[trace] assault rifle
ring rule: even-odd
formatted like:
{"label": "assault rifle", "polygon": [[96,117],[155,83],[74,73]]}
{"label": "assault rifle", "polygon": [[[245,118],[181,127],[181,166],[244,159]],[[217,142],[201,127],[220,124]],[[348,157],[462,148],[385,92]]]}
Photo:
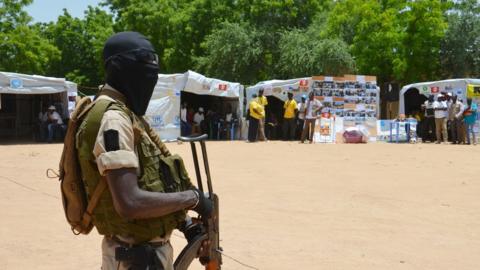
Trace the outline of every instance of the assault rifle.
{"label": "assault rifle", "polygon": [[221,249],[219,245],[219,198],[213,191],[212,183],[206,149],[205,140],[209,137],[205,134],[197,137],[179,137],[178,141],[189,142],[191,146],[197,181],[198,188],[201,192],[205,192],[201,176],[198,156],[195,143],[199,142],[201,148],[208,189],[208,198],[212,201],[214,208],[212,216],[208,219],[197,219],[193,222],[197,222],[198,234],[192,239],[188,239],[188,244],[180,253],[175,261],[174,266],[174,270],[186,270],[188,268],[195,258],[199,258],[201,264],[204,265],[206,270],[220,270],[222,262]]}

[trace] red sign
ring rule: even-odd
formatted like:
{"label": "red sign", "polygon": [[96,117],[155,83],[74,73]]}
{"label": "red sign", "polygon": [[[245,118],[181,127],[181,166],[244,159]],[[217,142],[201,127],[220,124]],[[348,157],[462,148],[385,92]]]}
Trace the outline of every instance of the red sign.
{"label": "red sign", "polygon": [[299,86],[302,87],[307,87],[308,85],[308,80],[300,80],[299,82]]}
{"label": "red sign", "polygon": [[228,84],[219,84],[218,87],[219,90],[222,91],[226,91],[228,86],[226,85]]}
{"label": "red sign", "polygon": [[440,92],[440,88],[438,87],[431,87],[431,93],[434,94],[439,93]]}

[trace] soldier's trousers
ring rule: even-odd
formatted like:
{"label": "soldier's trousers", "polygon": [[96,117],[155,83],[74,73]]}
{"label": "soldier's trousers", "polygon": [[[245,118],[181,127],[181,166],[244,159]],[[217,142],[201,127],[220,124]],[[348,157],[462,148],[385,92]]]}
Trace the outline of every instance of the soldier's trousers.
{"label": "soldier's trousers", "polygon": [[[102,243],[102,270],[129,270],[130,266],[128,262],[119,262],[115,260],[115,248],[122,246],[115,241],[104,236]],[[155,248],[155,251],[158,258],[163,265],[164,270],[174,270],[173,265],[173,249],[169,241],[163,245]]]}

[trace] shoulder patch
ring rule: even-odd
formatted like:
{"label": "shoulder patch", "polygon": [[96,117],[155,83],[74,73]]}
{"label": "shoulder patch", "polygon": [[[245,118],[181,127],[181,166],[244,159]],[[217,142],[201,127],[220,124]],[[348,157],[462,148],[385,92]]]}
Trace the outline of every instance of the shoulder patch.
{"label": "shoulder patch", "polygon": [[106,151],[108,152],[120,150],[119,145],[119,134],[117,130],[111,129],[110,130],[104,131],[104,140]]}

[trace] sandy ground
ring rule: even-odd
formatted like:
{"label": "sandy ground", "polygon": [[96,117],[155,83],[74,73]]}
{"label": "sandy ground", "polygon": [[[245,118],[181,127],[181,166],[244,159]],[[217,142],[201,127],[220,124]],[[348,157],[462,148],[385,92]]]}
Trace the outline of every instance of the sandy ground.
{"label": "sandy ground", "polygon": [[[297,143],[275,142],[252,144],[241,142],[213,142],[207,144],[215,188],[221,199],[221,240],[226,254],[259,269],[430,269],[434,270],[469,269],[480,270],[480,147],[444,145],[391,145],[382,143],[365,145],[301,145]],[[0,146],[0,217],[0,269],[100,269],[100,237],[95,231],[87,236],[73,236],[65,222],[59,194],[59,182],[45,177],[45,168],[56,168],[62,145],[18,145]],[[185,157],[192,176],[194,172],[188,145],[169,144],[169,148]],[[228,258],[224,258],[224,269],[249,269]],[[177,253],[185,243],[178,232],[172,237]]]}

